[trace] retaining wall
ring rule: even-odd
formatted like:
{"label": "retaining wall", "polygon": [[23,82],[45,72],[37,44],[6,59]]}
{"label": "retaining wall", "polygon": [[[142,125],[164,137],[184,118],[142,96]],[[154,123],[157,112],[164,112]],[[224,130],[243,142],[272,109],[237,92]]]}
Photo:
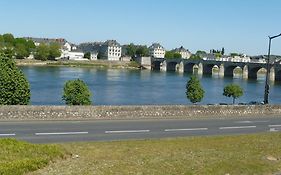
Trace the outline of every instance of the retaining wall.
{"label": "retaining wall", "polygon": [[178,105],[172,106],[168,105],[166,106],[0,106],[0,120],[67,120],[80,120],[103,119],[165,119],[163,118],[172,119],[183,118],[187,119],[214,118],[245,117],[245,116],[249,117],[270,116],[281,116],[281,106],[277,105],[243,106],[188,106]]}

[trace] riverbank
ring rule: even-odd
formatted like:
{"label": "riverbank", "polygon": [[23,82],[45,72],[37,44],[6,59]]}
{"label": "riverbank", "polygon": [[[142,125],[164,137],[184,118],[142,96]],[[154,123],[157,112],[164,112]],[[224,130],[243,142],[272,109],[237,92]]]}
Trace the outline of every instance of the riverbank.
{"label": "riverbank", "polygon": [[184,105],[168,105],[166,106],[0,106],[0,121],[5,121],[36,120],[108,120],[126,120],[149,119],[188,119],[192,120],[196,119],[214,119],[237,118],[243,118],[247,117],[251,118],[262,117],[281,117],[281,106],[279,105],[229,105],[194,106]]}
{"label": "riverbank", "polygon": [[103,60],[75,61],[68,61],[70,60],[62,61],[49,61],[51,60],[46,61],[34,60],[35,59],[29,60],[31,59],[26,59],[20,60],[16,59],[16,65],[21,66],[60,66],[79,67],[90,67],[103,68],[122,69],[140,69],[140,65],[134,61],[127,62],[123,61],[111,61]]}

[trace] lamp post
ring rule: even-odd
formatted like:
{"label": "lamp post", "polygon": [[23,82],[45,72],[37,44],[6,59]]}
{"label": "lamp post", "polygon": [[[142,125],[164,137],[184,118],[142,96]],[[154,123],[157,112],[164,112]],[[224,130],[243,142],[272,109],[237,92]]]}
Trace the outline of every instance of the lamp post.
{"label": "lamp post", "polygon": [[267,64],[267,68],[266,79],[265,84],[264,99],[264,104],[268,104],[269,102],[268,98],[269,94],[269,81],[270,67],[269,60],[270,62],[271,43],[272,39],[276,38],[281,36],[281,33],[278,35],[270,37],[269,35],[269,46],[268,53]]}

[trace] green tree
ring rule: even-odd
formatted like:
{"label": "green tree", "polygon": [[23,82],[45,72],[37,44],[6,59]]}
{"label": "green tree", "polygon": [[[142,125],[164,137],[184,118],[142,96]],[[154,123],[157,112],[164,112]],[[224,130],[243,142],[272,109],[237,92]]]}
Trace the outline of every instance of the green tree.
{"label": "green tree", "polygon": [[174,53],[174,58],[182,58],[181,54],[179,53]]}
{"label": "green tree", "polygon": [[91,95],[92,95],[87,85],[82,80],[78,79],[74,80],[70,80],[66,82],[64,86],[64,90],[62,98],[68,106],[69,105],[91,105]]}
{"label": "green tree", "polygon": [[235,100],[240,97],[243,96],[243,89],[238,85],[234,84],[230,84],[226,86],[225,86],[223,91],[223,95],[227,97],[232,97],[233,99],[233,104],[235,104]]}
{"label": "green tree", "polygon": [[14,61],[6,56],[0,55],[0,91],[1,89],[0,98],[0,105],[25,105],[29,104],[30,98],[30,90],[29,83],[22,72],[20,70],[16,65]]}
{"label": "green tree", "polygon": [[0,47],[1,49],[4,45],[4,39],[2,35],[0,35]]}
{"label": "green tree", "polygon": [[129,57],[134,57],[136,55],[137,47],[132,43],[130,43],[130,44],[126,46],[126,55],[131,56]]}
{"label": "green tree", "polygon": [[90,52],[86,52],[84,55],[84,58],[91,59],[91,53]]}
{"label": "green tree", "polygon": [[14,58],[15,54],[14,48],[10,47],[4,47],[6,48],[2,49],[1,53],[2,51],[2,54],[11,59]]}
{"label": "green tree", "polygon": [[34,58],[39,60],[46,61],[49,57],[49,47],[45,44],[43,43],[39,45],[36,49],[34,56]]}
{"label": "green tree", "polygon": [[12,34],[6,33],[8,34],[4,34],[3,37],[5,43],[8,44],[9,44],[9,46],[13,45],[14,41],[14,36]]}
{"label": "green tree", "polygon": [[168,58],[173,58],[174,57],[174,53],[171,51],[166,51],[165,56],[163,57]]}
{"label": "green tree", "polygon": [[56,60],[54,59],[61,56],[61,53],[60,48],[61,48],[59,44],[57,43],[50,43],[48,51],[49,51],[48,58],[50,60]]}
{"label": "green tree", "polygon": [[199,79],[197,77],[193,76],[191,76],[190,80],[187,82],[186,87],[186,96],[191,102],[195,104],[196,103],[201,102],[204,97],[205,92],[200,83]]}
{"label": "green tree", "polygon": [[23,59],[29,56],[30,52],[29,52],[27,47],[26,46],[26,45],[19,43],[17,45],[16,43],[15,50],[15,57],[18,59]]}
{"label": "green tree", "polygon": [[199,55],[193,54],[192,54],[189,59],[194,60],[198,60],[202,59]]}
{"label": "green tree", "polygon": [[239,54],[237,53],[230,53],[231,58],[232,57],[239,56]]}
{"label": "green tree", "polygon": [[149,56],[149,50],[146,45],[144,46],[138,46],[138,48],[136,50],[136,55],[139,56],[144,57]]}

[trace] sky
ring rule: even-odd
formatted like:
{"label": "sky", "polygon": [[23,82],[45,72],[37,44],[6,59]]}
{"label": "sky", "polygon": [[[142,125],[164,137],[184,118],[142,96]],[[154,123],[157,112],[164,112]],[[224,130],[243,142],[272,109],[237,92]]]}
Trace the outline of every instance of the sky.
{"label": "sky", "polygon": [[[115,39],[121,44],[126,44],[130,43],[150,45],[155,42],[159,42],[168,50],[178,47],[183,46],[193,52],[200,50],[220,49],[224,46],[226,53],[236,52],[251,55],[267,54],[268,46],[268,36],[276,35],[281,33],[281,0],[0,0],[0,34],[7,33],[11,33],[18,37],[30,36],[34,37],[65,38],[70,42],[78,44],[82,42],[104,41],[110,39]],[[272,47],[272,54],[277,54],[281,55],[281,37],[273,40]]]}

